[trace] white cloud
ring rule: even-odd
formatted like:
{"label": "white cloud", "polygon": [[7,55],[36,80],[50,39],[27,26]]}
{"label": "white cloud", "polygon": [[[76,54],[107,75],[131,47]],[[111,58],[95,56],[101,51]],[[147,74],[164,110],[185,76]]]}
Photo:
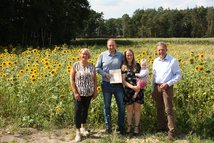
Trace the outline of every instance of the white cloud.
{"label": "white cloud", "polygon": [[118,18],[123,16],[121,15],[127,14],[131,16],[134,12],[135,10],[140,9],[156,8],[156,9],[162,6],[164,8],[177,9],[175,8],[180,9],[193,8],[197,6],[203,6],[205,7],[210,6],[214,6],[214,0],[88,0],[90,4],[92,9],[98,12],[102,12],[104,13],[104,17],[105,19],[114,18]]}

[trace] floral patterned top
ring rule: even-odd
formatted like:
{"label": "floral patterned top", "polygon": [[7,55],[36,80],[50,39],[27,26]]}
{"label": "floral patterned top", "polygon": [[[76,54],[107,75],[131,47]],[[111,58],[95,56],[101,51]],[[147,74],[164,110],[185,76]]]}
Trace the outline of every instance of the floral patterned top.
{"label": "floral patterned top", "polygon": [[91,63],[90,62],[88,66],[84,66],[79,63],[81,62],[75,62],[73,65],[73,66],[76,71],[75,78],[75,82],[78,92],[80,95],[81,96],[92,96],[94,92],[94,74],[95,68],[93,64]]}
{"label": "floral patterned top", "polygon": [[[143,104],[144,102],[144,91],[145,90],[141,89],[137,97],[135,98],[133,98],[133,97],[135,93],[135,91],[130,88],[125,86],[124,89],[125,93],[124,100],[125,104],[129,105],[130,104],[134,104],[132,103],[136,102],[140,104]],[[141,68],[139,62],[138,64],[137,62],[136,67],[132,68],[126,65],[123,65],[122,68],[122,74],[125,74],[126,76],[125,81],[133,85],[137,85],[137,76],[136,78],[135,73],[139,73],[139,72]]]}

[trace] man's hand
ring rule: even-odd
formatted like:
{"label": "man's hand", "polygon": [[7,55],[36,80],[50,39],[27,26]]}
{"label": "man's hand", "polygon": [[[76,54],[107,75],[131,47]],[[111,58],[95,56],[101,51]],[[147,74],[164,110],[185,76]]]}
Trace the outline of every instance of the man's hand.
{"label": "man's hand", "polygon": [[109,74],[105,74],[105,77],[108,79],[112,78],[111,77],[111,75]]}
{"label": "man's hand", "polygon": [[169,87],[167,83],[162,83],[160,86],[161,89],[164,90],[165,90]]}

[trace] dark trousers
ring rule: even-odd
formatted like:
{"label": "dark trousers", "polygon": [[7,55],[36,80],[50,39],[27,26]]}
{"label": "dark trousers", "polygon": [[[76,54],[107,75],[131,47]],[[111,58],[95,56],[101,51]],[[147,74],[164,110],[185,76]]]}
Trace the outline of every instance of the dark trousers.
{"label": "dark trousers", "polygon": [[87,119],[88,113],[88,111],[90,103],[92,96],[89,96],[85,97],[81,96],[81,101],[78,101],[74,99],[75,113],[74,119],[75,121],[75,125],[77,129],[81,128],[81,124],[85,124]]}
{"label": "dark trousers", "polygon": [[153,98],[156,104],[157,114],[157,128],[159,129],[163,129],[164,127],[164,109],[167,116],[168,124],[168,126],[169,132],[174,133],[175,128],[174,125],[174,120],[173,105],[172,100],[173,102],[173,86],[167,88],[165,91],[161,90],[159,85],[155,84],[154,89]]}

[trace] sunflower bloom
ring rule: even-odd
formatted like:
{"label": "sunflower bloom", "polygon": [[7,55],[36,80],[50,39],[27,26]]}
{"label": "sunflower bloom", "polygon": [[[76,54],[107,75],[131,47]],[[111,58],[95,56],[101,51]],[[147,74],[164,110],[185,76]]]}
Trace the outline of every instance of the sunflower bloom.
{"label": "sunflower bloom", "polygon": [[101,86],[99,86],[98,85],[97,90],[98,93],[101,92]]}
{"label": "sunflower bloom", "polygon": [[52,74],[50,75],[55,75],[57,73],[56,70],[57,69],[53,69],[53,71],[52,69],[50,73]]}
{"label": "sunflower bloom", "polygon": [[200,59],[204,59],[204,54],[202,52],[199,56]]}

